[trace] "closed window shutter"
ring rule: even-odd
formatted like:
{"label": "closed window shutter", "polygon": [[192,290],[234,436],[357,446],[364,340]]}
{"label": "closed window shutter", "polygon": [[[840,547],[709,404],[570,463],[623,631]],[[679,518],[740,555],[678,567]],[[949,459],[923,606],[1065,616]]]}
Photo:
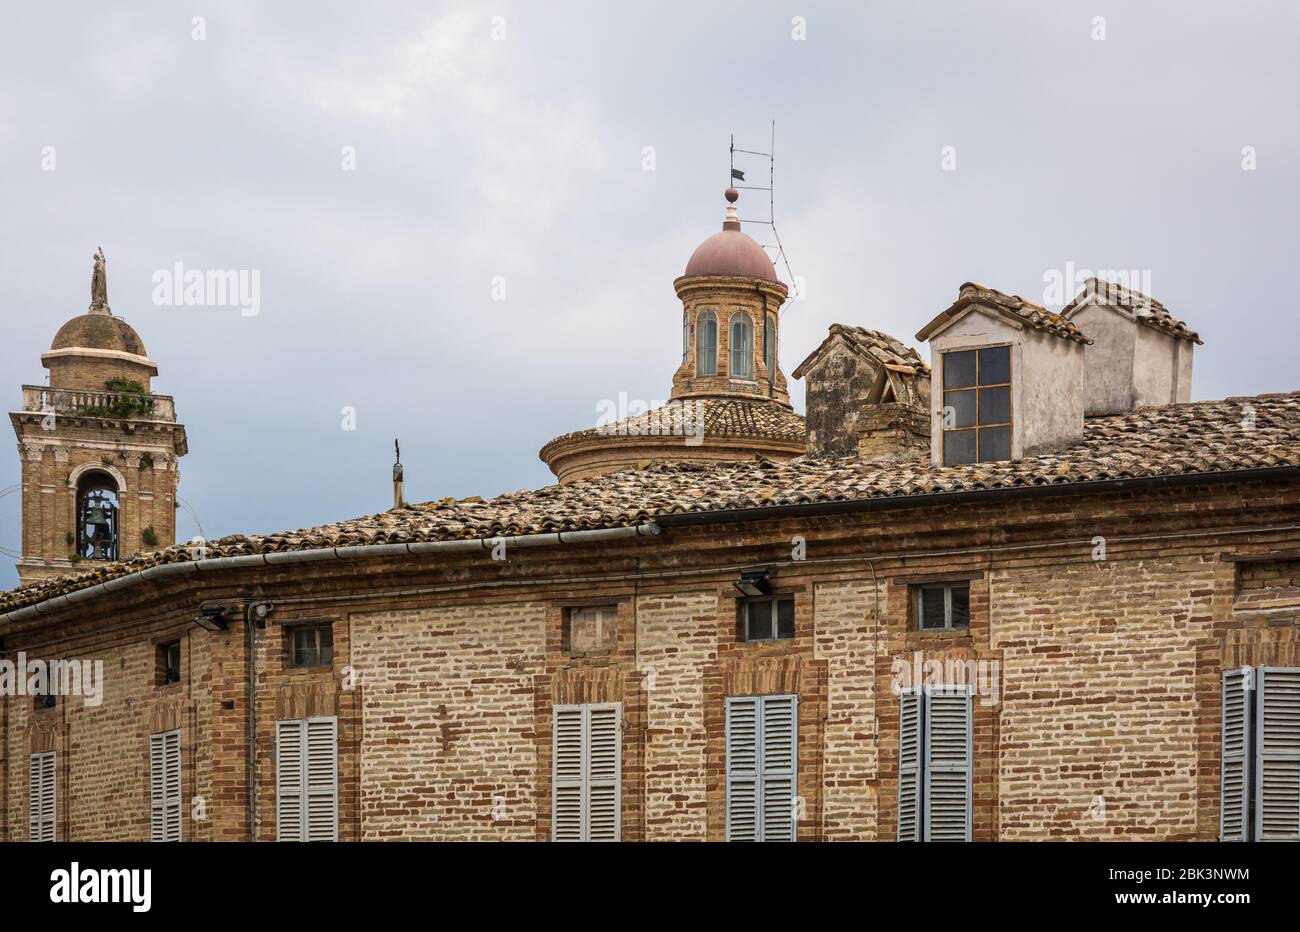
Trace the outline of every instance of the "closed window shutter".
{"label": "closed window shutter", "polygon": [[585,708],[587,757],[586,841],[619,841],[621,837],[620,771],[621,767],[621,706],[617,704],[590,705]]}
{"label": "closed window shutter", "polygon": [[1255,813],[1256,839],[1262,841],[1300,841],[1300,668],[1261,667],[1256,670]]}
{"label": "closed window shutter", "polygon": [[923,732],[923,709],[924,697],[920,688],[902,688],[900,695],[899,793],[898,804],[898,831],[897,836],[899,841],[921,841],[921,759]]}
{"label": "closed window shutter", "polygon": [[759,736],[760,702],[759,697],[733,697],[726,699],[726,738],[727,760],[726,811],[726,840],[731,841],[759,841]]}
{"label": "closed window shutter", "polygon": [[277,837],[279,841],[302,841],[305,821],[303,793],[304,775],[304,744],[305,722],[300,720],[277,722],[276,735]]}
{"label": "closed window shutter", "polygon": [[179,730],[153,734],[150,738],[150,810],[151,824],[150,841],[155,842],[177,842],[181,840],[181,787]]}
{"label": "closed window shutter", "polygon": [[762,841],[794,841],[796,837],[797,698],[793,695],[764,697],[762,704],[762,736],[761,785]]}
{"label": "closed window shutter", "polygon": [[337,720],[333,717],[321,717],[305,720],[305,761],[306,826],[305,841],[337,842]]}
{"label": "closed window shutter", "polygon": [[971,833],[972,776],[972,691],[970,686],[927,686],[924,722],[924,836],[926,841],[969,841]]}
{"label": "closed window shutter", "polygon": [[621,703],[553,706],[552,800],[552,839],[558,841],[617,841],[621,839]]}
{"label": "closed window shutter", "polygon": [[1222,671],[1220,841],[1248,841],[1249,817],[1249,791],[1248,768],[1252,705],[1251,692],[1254,669],[1246,667]]}
{"label": "closed window shutter", "polygon": [[56,807],[55,752],[44,752],[29,755],[29,840],[36,842],[55,842]]}
{"label": "closed window shutter", "polygon": [[796,839],[797,771],[797,697],[792,695],[758,697],[729,697],[726,701],[727,786],[726,791],[726,838],[730,841],[792,841]]}

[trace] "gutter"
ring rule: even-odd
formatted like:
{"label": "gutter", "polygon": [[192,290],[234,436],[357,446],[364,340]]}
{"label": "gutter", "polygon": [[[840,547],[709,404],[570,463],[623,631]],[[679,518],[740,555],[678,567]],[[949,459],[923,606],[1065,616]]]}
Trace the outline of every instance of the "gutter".
{"label": "gutter", "polygon": [[141,583],[175,577],[237,569],[305,563],[354,560],[362,558],[411,557],[490,550],[498,546],[528,548],[612,541],[660,534],[660,527],[655,523],[644,523],[635,526],[470,539],[298,550],[215,558],[156,565],[79,590],[59,595],[0,615],[0,624],[11,624],[29,620],[97,599],[101,596],[137,586]]}
{"label": "gutter", "polygon": [[857,499],[664,514],[655,517],[656,524],[663,528],[718,523],[732,523],[766,518],[827,516],[891,509],[978,503],[1022,497],[1027,498],[1111,491],[1123,491],[1195,484],[1217,484],[1247,480],[1292,477],[1300,473],[1300,466],[1265,467],[1212,473],[1142,477],[949,492],[929,492],[864,499]]}

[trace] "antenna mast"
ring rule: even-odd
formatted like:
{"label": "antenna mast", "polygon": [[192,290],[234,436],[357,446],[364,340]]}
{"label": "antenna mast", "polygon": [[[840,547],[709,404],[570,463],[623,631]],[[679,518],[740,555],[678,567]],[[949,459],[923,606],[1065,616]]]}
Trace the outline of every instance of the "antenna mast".
{"label": "antenna mast", "polygon": [[[741,223],[753,223],[771,226],[776,245],[772,247],[762,244],[766,248],[775,248],[786,269],[796,298],[800,297],[796,281],[775,224],[774,201],[774,180],[775,120],[771,124],[771,138],[768,152],[755,151],[736,147],[733,133],[730,139],[730,167],[728,185],[740,189],[767,191],[769,195],[769,218],[765,220],[750,220],[740,219]],[[744,170],[735,169],[735,153],[766,158],[769,164],[769,186],[735,184],[736,181],[746,181]]]}

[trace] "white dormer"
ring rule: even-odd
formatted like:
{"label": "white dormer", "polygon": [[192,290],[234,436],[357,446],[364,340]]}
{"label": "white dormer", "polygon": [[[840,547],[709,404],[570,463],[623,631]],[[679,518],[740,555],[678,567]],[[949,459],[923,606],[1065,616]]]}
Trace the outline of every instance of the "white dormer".
{"label": "white dormer", "polygon": [[1089,278],[1083,290],[1060,314],[1086,332],[1094,341],[1085,352],[1085,415],[1123,414],[1139,406],[1190,402],[1191,393],[1193,346],[1202,342],[1197,334],[1173,316],[1155,298],[1110,282]]}
{"label": "white dormer", "polygon": [[917,340],[929,341],[931,354],[931,461],[934,466],[1019,459],[1064,448],[1080,440],[1083,433],[1084,348],[1089,341],[1073,324],[1031,302],[968,282],[960,288],[958,299],[917,334]]}

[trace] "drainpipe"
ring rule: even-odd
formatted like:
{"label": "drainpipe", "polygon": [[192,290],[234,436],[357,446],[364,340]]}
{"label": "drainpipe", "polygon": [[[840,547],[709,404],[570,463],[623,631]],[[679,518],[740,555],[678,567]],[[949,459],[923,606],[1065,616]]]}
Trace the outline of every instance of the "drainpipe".
{"label": "drainpipe", "polygon": [[246,699],[246,775],[248,798],[247,812],[248,824],[248,841],[257,842],[256,832],[257,824],[257,759],[256,736],[256,655],[257,645],[255,608],[260,607],[248,604],[244,611],[246,666],[245,677]]}

